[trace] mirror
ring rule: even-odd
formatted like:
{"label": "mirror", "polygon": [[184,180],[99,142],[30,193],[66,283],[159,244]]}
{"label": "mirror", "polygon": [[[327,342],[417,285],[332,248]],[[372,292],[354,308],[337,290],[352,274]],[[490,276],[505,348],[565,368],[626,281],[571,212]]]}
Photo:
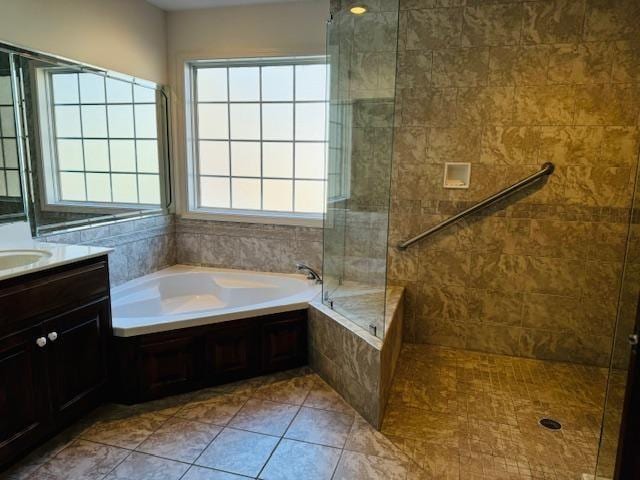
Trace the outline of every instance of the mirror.
{"label": "mirror", "polygon": [[[34,235],[123,218],[167,212],[170,203],[168,142],[167,127],[168,100],[162,88],[155,83],[34,52],[27,51],[0,44],[0,52],[3,56],[0,98],[0,122],[3,144],[11,156],[4,152],[4,162],[0,162],[0,212],[19,207],[24,218],[18,164],[24,165],[27,205]],[[24,148],[19,163],[16,138],[23,139]],[[15,184],[3,188],[1,180],[14,182],[16,176]],[[20,118],[19,130],[10,120]],[[13,109],[14,103],[21,107],[17,116]],[[10,81],[11,65],[14,72],[15,82]],[[18,93],[10,91],[12,84],[17,86]]]}
{"label": "mirror", "polygon": [[12,87],[11,68],[11,59],[9,54],[0,51],[0,223],[24,220],[25,216],[18,153],[18,131],[16,125],[15,95]]}

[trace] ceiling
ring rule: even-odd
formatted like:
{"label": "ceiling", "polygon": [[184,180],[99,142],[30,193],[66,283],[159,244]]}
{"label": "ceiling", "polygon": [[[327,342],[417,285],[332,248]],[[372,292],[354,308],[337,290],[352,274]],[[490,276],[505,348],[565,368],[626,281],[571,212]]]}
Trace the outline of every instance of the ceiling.
{"label": "ceiling", "polygon": [[147,2],[167,11],[185,10],[203,8],[231,6],[257,4],[291,2],[299,2],[305,0],[146,0]]}

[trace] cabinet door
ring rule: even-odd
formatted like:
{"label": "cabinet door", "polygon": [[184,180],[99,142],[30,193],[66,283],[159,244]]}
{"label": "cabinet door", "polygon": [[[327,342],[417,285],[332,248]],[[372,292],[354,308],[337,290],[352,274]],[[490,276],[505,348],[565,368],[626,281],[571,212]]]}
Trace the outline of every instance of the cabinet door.
{"label": "cabinet door", "polygon": [[71,417],[78,415],[100,402],[107,379],[107,349],[109,317],[109,299],[88,305],[53,318],[44,323],[44,331],[47,337],[50,368],[50,386],[54,408],[59,421],[63,423]]}
{"label": "cabinet door", "polygon": [[[46,347],[43,342],[41,329],[37,327],[3,338],[0,342],[0,466],[5,464],[29,445],[38,441],[48,427],[49,409],[44,358]],[[35,344],[39,337],[42,347]]]}
{"label": "cabinet door", "polygon": [[266,319],[262,325],[262,361],[261,370],[265,373],[297,367],[305,364],[307,360],[307,333],[306,314],[295,312],[281,319]]}
{"label": "cabinet door", "polygon": [[254,329],[249,325],[241,323],[236,325],[231,324],[215,330],[207,336],[206,365],[209,378],[215,383],[220,383],[248,377],[254,375],[257,367],[256,363],[257,344]]}
{"label": "cabinet door", "polygon": [[143,399],[157,398],[164,395],[176,394],[195,387],[200,380],[200,366],[202,354],[202,342],[197,337],[187,334],[183,335],[177,334],[162,335],[150,342],[146,342],[139,347],[139,372],[135,373],[140,377],[140,394]]}

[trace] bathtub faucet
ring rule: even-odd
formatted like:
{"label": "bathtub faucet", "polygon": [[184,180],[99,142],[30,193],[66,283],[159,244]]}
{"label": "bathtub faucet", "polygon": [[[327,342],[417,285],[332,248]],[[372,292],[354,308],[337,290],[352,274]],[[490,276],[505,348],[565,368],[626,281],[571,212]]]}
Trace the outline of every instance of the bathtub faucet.
{"label": "bathtub faucet", "polygon": [[296,270],[300,272],[306,273],[307,279],[311,280],[315,280],[315,283],[320,284],[322,283],[322,279],[320,275],[316,271],[310,267],[302,263],[296,263]]}

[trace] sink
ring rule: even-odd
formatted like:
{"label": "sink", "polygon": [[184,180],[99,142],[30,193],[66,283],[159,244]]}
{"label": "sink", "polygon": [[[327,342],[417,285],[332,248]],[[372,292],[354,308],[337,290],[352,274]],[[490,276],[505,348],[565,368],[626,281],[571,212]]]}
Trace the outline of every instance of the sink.
{"label": "sink", "polygon": [[50,257],[52,253],[42,250],[0,250],[0,270],[16,268],[29,265]]}

